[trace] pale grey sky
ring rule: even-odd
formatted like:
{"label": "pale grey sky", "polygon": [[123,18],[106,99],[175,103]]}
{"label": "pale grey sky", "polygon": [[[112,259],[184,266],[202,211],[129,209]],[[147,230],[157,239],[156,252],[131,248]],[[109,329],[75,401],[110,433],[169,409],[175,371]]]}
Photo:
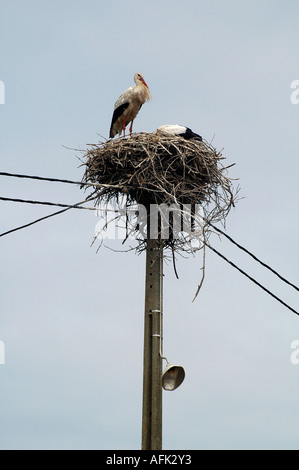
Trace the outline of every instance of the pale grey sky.
{"label": "pale grey sky", "polygon": [[[133,81],[134,72],[142,71],[154,98],[141,109],[133,130],[150,132],[163,124],[184,124],[196,131],[225,154],[229,163],[237,163],[230,171],[241,187],[241,200],[227,218],[227,232],[292,281],[298,284],[298,191],[299,105],[291,104],[291,82],[299,79],[298,2],[276,0],[144,1],[33,1],[2,0],[0,20],[0,79],[5,85],[5,104],[0,106],[1,139],[0,144],[1,171],[80,180],[83,174],[77,152],[65,148],[83,148],[108,135],[115,100]],[[5,343],[6,363],[0,366],[0,449],[140,449],[141,430],[144,278],[145,257],[90,247],[97,220],[91,211],[70,211],[1,239],[1,301],[0,340]],[[163,449],[298,449],[299,416],[298,389],[299,367],[290,363],[291,342],[299,338],[299,319],[213,253],[208,252],[205,283],[195,303],[191,302],[200,278],[201,257],[178,260],[179,281],[170,266],[165,266],[164,315],[164,355],[185,367],[186,378],[179,390],[163,393]],[[64,185],[1,177],[1,196],[75,203],[85,198],[82,190]],[[211,244],[297,310],[298,294],[228,243],[214,235]],[[1,233],[52,212],[51,208],[0,202]]]}

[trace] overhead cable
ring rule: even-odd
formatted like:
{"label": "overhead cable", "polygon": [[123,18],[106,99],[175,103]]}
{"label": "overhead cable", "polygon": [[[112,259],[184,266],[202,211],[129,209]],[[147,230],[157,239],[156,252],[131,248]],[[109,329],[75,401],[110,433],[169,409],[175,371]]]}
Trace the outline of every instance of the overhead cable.
{"label": "overhead cable", "polygon": [[255,279],[249,275],[235,264],[210,245],[206,242],[206,246],[214,252],[232,266],[245,276],[275,299],[291,311],[297,315],[299,315],[299,312],[298,312],[274,294],[268,289],[261,284]]}

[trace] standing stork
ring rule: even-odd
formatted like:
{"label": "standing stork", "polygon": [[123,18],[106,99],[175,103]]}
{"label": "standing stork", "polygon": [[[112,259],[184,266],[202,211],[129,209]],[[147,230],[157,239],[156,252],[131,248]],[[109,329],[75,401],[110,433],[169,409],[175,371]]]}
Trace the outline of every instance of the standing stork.
{"label": "standing stork", "polygon": [[156,129],[155,133],[158,134],[177,136],[181,137],[187,140],[193,139],[195,140],[202,141],[202,137],[199,135],[195,133],[189,128],[185,126],[179,125],[163,125]]}
{"label": "standing stork", "polygon": [[141,73],[136,73],[134,76],[135,86],[130,87],[119,97],[114,106],[114,111],[111,124],[109,137],[112,138],[117,134],[121,135],[123,130],[125,137],[125,128],[131,121],[131,125],[129,131],[131,136],[132,130],[133,122],[141,107],[146,101],[151,99],[149,88]]}

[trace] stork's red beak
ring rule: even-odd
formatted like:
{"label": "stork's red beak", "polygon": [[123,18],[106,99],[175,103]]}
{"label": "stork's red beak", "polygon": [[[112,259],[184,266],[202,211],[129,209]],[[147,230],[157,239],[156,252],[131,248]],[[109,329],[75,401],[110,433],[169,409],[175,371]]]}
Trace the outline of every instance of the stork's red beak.
{"label": "stork's red beak", "polygon": [[142,76],[140,79],[144,85],[148,88],[148,86],[144,79],[143,78]]}

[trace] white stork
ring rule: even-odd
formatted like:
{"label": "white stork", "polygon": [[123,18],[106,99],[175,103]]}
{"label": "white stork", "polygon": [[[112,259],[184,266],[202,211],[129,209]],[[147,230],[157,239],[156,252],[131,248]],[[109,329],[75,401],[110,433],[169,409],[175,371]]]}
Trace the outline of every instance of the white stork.
{"label": "white stork", "polygon": [[132,130],[133,122],[141,107],[146,101],[151,99],[150,91],[141,73],[136,73],[134,76],[135,86],[130,87],[119,97],[114,106],[114,110],[110,130],[110,138],[113,138],[117,134],[121,135],[123,130],[125,137],[125,127],[131,122],[130,130],[129,131],[131,136]]}
{"label": "white stork", "polygon": [[185,126],[179,125],[163,125],[156,129],[155,133],[158,134],[170,135],[175,136],[179,136],[187,140],[192,139],[202,141],[202,137],[199,135],[195,133],[189,128]]}

